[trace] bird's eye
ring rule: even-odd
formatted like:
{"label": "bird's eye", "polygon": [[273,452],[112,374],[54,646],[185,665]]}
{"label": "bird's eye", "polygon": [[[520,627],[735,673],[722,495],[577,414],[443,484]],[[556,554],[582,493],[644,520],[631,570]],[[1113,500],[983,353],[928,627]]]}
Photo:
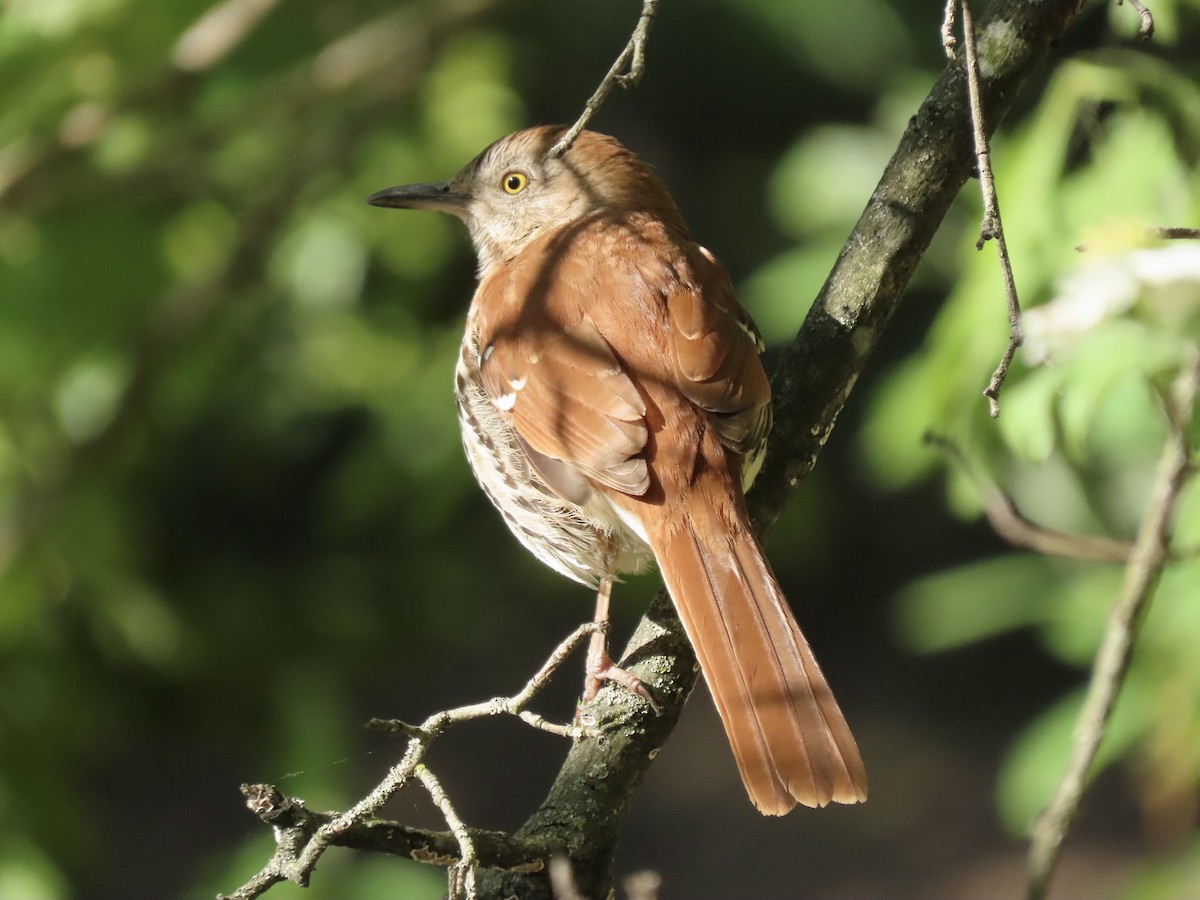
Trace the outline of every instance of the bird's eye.
{"label": "bird's eye", "polygon": [[504,176],[501,183],[504,191],[511,195],[515,195],[524,190],[527,185],[528,179],[524,174],[517,172],[510,172]]}

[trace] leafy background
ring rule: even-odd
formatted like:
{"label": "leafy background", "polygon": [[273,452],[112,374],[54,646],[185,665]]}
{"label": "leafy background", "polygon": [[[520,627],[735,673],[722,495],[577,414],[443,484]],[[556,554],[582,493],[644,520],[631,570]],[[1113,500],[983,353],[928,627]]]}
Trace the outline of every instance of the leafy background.
{"label": "leafy background", "polygon": [[[342,808],[380,776],[398,747],[359,728],[373,714],[409,718],[513,689],[590,609],[590,598],[522,553],[474,486],[459,448],[449,380],[474,271],[468,241],[454,221],[368,208],[362,198],[389,184],[446,177],[495,137],[528,124],[572,119],[632,27],[639,4],[532,0],[224,0],[3,0],[0,11],[0,898],[200,898],[240,885],[270,853],[271,835],[243,810],[237,784],[268,779],[319,808]],[[1154,43],[1136,44],[1132,11],[1092,3],[993,148],[1007,235],[1026,304],[1113,294],[1113,314],[1090,330],[1059,336],[1047,365],[1019,359],[994,422],[979,394],[1007,338],[995,253],[975,251],[978,200],[969,189],[932,246],[883,347],[769,551],[857,733],[873,778],[870,804],[762,821],[747,804],[709,701],[698,695],[636,802],[619,865],[661,871],[668,896],[1013,896],[1022,874],[1022,836],[1061,770],[1080,690],[1120,569],[1016,554],[989,533],[972,483],[920,440],[927,429],[952,437],[1038,521],[1065,530],[1131,536],[1165,429],[1154,395],[1194,338],[1200,278],[1193,248],[1137,248],[1142,225],[1197,224],[1197,0],[1161,0]],[[651,161],[674,191],[695,233],[721,256],[773,346],[793,335],[907,120],[941,66],[938,4],[857,0],[830,9],[775,0],[697,0],[661,4],[642,86],[612,98],[597,122]],[[1062,875],[1062,896],[1172,898],[1200,895],[1197,789],[1200,767],[1197,563],[1181,560],[1163,582]],[[471,824],[510,829],[541,799],[563,750],[553,739],[496,720],[451,733],[431,760]],[[305,897],[437,897],[445,884],[436,870],[332,852]],[[618,640],[655,584],[643,577],[617,591]],[[439,825],[427,801],[408,790],[387,812],[416,824]],[[578,680],[568,671],[541,707],[569,717]],[[1181,545],[1200,541],[1200,503],[1189,493],[1179,520]]]}

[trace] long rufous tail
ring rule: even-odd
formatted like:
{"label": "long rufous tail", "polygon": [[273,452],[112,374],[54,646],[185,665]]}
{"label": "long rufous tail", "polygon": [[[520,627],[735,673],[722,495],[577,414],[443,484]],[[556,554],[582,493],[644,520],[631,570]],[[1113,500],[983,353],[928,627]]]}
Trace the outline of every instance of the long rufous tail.
{"label": "long rufous tail", "polygon": [[798,803],[812,807],[865,801],[867,794],[866,774],[855,740],[751,530],[741,500],[715,484],[721,477],[711,472],[670,515],[657,523],[654,545],[662,575],[700,663],[752,802],[765,815],[783,815]]}

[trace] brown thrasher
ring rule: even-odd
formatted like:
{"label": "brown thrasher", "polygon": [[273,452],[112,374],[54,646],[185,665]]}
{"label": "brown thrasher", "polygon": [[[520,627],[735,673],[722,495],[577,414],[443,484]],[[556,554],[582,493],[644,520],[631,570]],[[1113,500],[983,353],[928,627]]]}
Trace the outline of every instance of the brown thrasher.
{"label": "brown thrasher", "polygon": [[[514,133],[492,144],[448,182],[399,186],[375,193],[367,201],[377,206],[440,210],[466,221],[477,253],[479,283],[469,312],[455,381],[465,451],[478,481],[518,539],[540,560],[572,579],[599,589],[597,617],[605,619],[613,577],[638,568],[653,555],[700,662],[752,802],[764,814],[785,814],[798,802],[811,807],[865,800],[866,776],[857,746],[750,527],[743,494],[743,475],[756,471],[771,423],[770,387],[759,358],[761,339],[715,256],[694,241],[668,191],[643,163],[612,137],[586,131],[559,158],[547,154],[564,129],[540,127]],[[588,661],[593,678],[618,678],[649,700],[647,690],[609,662],[601,636]]]}

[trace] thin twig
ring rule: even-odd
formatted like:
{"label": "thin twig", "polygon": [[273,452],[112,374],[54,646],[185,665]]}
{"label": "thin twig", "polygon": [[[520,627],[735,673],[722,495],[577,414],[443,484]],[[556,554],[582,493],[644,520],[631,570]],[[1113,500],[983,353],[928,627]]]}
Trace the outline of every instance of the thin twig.
{"label": "thin twig", "polygon": [[1020,510],[1013,499],[969,462],[959,446],[944,436],[927,432],[924,441],[944,452],[951,461],[973,484],[979,492],[989,523],[997,534],[1012,545],[1044,555],[1098,562],[1127,563],[1134,548],[1131,543],[1101,536],[1075,535],[1047,528],[1027,518]]}
{"label": "thin twig", "polygon": [[551,677],[571,653],[590,635],[604,628],[604,623],[589,622],[581,625],[558,646],[539,670],[518,693],[509,697],[497,697],[486,701],[436,713],[421,725],[412,725],[399,720],[371,719],[366,726],[371,730],[385,733],[402,734],[409,737],[420,736],[430,739],[452,724],[495,715],[513,715],[536,729],[572,739],[595,736],[595,732],[585,727],[551,722],[525,708],[536,695],[547,686]]}
{"label": "thin twig", "polygon": [[467,829],[454,813],[443,791],[435,795],[440,785],[422,764],[430,744],[449,727],[462,722],[503,714],[516,716],[534,727],[567,737],[576,738],[593,735],[594,729],[550,723],[524,708],[546,685],[565,659],[602,625],[587,621],[562,641],[534,676],[515,694],[436,713],[417,726],[394,720],[372,720],[368,725],[376,730],[406,735],[408,744],[402,758],[376,787],[349,810],[329,818],[296,845],[287,844],[277,829],[277,851],[265,868],[230,897],[234,900],[252,900],[278,881],[289,880],[305,887],[319,859],[345,833],[374,814],[415,775],[425,784],[444,815],[460,846],[461,857],[455,864],[463,877],[463,886],[469,898],[474,896],[474,876],[477,860]]}
{"label": "thin twig", "polygon": [[234,892],[230,894],[221,893],[216,896],[216,900],[255,900],[276,884],[286,880],[286,877],[279,873],[276,860],[280,852],[277,848],[276,854],[268,863],[266,867]]}
{"label": "thin twig", "polygon": [[1020,306],[1008,253],[990,161],[990,152],[984,123],[979,84],[979,71],[972,14],[968,0],[961,0],[964,44],[968,82],[968,93],[978,174],[983,200],[983,213],[977,249],[981,249],[986,241],[995,239],[1002,272],[1008,311],[1009,339],[1007,348],[984,393],[989,402],[989,410],[992,417],[999,416],[999,392],[1016,351],[1024,341],[1020,319]]}
{"label": "thin twig", "polygon": [[1165,240],[1200,240],[1200,228],[1182,227],[1161,227],[1152,229],[1151,230],[1153,237]]}
{"label": "thin twig", "polygon": [[[372,818],[356,825],[336,841],[337,845],[399,856],[431,865],[442,865],[461,856],[461,847],[456,836],[450,832],[433,831],[379,818]],[[303,836],[303,840],[337,815],[308,809],[301,800],[284,795],[276,786],[268,784],[251,784],[240,787],[249,810],[265,824]],[[502,832],[475,828],[468,828],[479,866],[514,871],[538,872],[545,870],[549,858],[543,847],[534,842]]]}
{"label": "thin twig", "polygon": [[467,900],[476,900],[477,896],[475,874],[478,862],[477,855],[470,835],[467,828],[455,809],[441,783],[426,765],[422,764],[416,767],[416,775],[426,788],[431,798],[438,807],[459,844],[460,858],[457,863],[449,867],[449,897],[453,900],[463,897]]}
{"label": "thin twig", "polygon": [[505,701],[505,708],[501,711],[516,715],[532,700],[535,695],[545,688],[554,672],[559,668],[569,655],[575,651],[585,639],[598,632],[604,630],[606,623],[587,622],[580,625],[574,632],[561,642],[522,690]]}
{"label": "thin twig", "polygon": [[645,45],[654,16],[658,0],[643,0],[642,10],[637,24],[628,42],[616,59],[596,90],[586,103],[583,111],[577,120],[548,153],[549,157],[559,157],[568,150],[616,85],[627,88],[636,84],[643,74],[645,65]]}
{"label": "thin twig", "polygon": [[1158,464],[1155,480],[1121,590],[1111,610],[1103,639],[1094,661],[1087,694],[1076,725],[1073,750],[1065,772],[1051,800],[1034,825],[1028,860],[1029,867],[1028,900],[1041,900],[1045,897],[1065,839],[1077,812],[1087,776],[1101,742],[1130,661],[1134,641],[1161,574],[1170,556],[1171,522],[1182,488],[1193,469],[1188,435],[1200,380],[1200,355],[1194,352],[1174,382],[1166,404],[1170,431]]}
{"label": "thin twig", "polygon": [[436,713],[416,728],[419,733],[411,738],[403,758],[376,787],[354,806],[318,830],[305,848],[298,861],[301,876],[305,881],[318,860],[335,837],[356,823],[372,815],[406,783],[422,760],[430,743],[453,724],[507,712],[514,713],[544,687],[553,671],[595,628],[594,623],[585,623],[563,641],[531,681],[516,695]]}
{"label": "thin twig", "polygon": [[648,870],[642,870],[631,874],[623,879],[622,884],[629,900],[657,900],[662,881],[661,876],[656,872]]}
{"label": "thin twig", "polygon": [[586,900],[580,893],[575,882],[573,867],[569,858],[565,856],[555,856],[551,861],[548,872],[552,895],[555,900]]}
{"label": "thin twig", "polygon": [[[1200,228],[1169,226],[1171,227],[1149,227],[1144,230],[1144,238],[1148,240],[1200,240]],[[1092,245],[1085,242],[1075,246],[1075,251],[1082,253],[1092,250]]]}
{"label": "thin twig", "polygon": [[416,737],[411,738],[401,761],[391,768],[383,780],[355,805],[319,828],[311,837],[296,860],[293,880],[301,886],[307,886],[311,874],[320,858],[337,837],[359,822],[371,816],[408,782],[423,758],[432,737]]}
{"label": "thin twig", "polygon": [[231,895],[219,894],[216,900],[254,900],[276,884],[293,878],[296,855],[307,839],[309,832],[304,826],[307,811],[300,802],[283,796],[275,787],[264,785],[242,785],[242,793],[247,797],[247,805],[259,818],[273,826],[276,839],[276,850],[263,869]]}
{"label": "thin twig", "polygon": [[[1150,40],[1154,32],[1154,23],[1153,18],[1149,10],[1138,0],[1128,0],[1129,4],[1138,12],[1141,20],[1139,31],[1139,38],[1142,40]],[[1122,5],[1122,0],[1116,0],[1117,6]]]}
{"label": "thin twig", "polygon": [[941,28],[941,41],[946,57],[951,60],[956,59],[955,47],[957,43],[954,33],[954,29],[956,18],[956,8],[958,0],[947,0],[944,12],[943,22]]}

